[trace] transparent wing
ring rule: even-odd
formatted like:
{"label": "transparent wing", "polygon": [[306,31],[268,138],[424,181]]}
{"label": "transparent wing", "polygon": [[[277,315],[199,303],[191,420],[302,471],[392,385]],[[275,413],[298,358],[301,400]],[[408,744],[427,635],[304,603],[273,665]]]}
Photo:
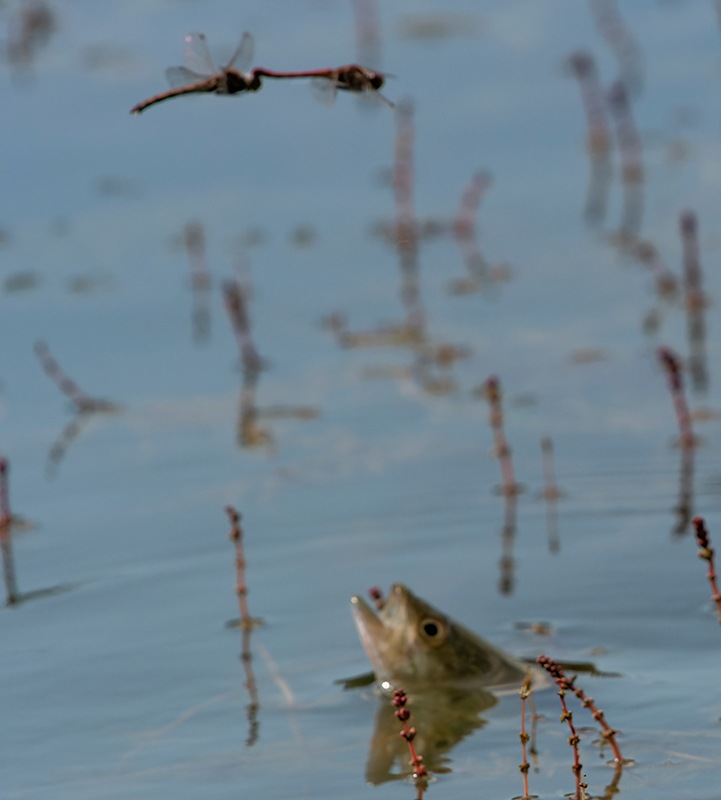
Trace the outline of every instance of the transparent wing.
{"label": "transparent wing", "polygon": [[395,103],[390,100],[382,94],[377,90],[369,90],[365,92],[364,91],[364,95],[369,97],[372,100],[380,103],[391,109],[395,109]]}
{"label": "transparent wing", "polygon": [[247,70],[253,60],[254,48],[254,40],[252,35],[248,32],[244,32],[241,38],[240,43],[227,63],[225,69],[233,68],[243,72]]}
{"label": "transparent wing", "polygon": [[[209,51],[205,35],[201,33],[192,33],[185,36],[184,43],[184,62],[185,68],[202,77],[208,77],[218,72]],[[194,80],[198,80],[197,76]]]}
{"label": "transparent wing", "polygon": [[362,91],[357,98],[358,105],[365,110],[372,109],[377,109],[383,106],[394,109],[396,105],[377,90],[368,89]]}
{"label": "transparent wing", "polygon": [[312,93],[318,101],[327,106],[331,106],[335,101],[338,89],[336,80],[332,78],[319,77],[317,78],[312,78],[310,84]]}
{"label": "transparent wing", "polygon": [[177,88],[201,81],[207,80],[208,75],[202,75],[184,67],[171,67],[166,70],[166,77],[169,84],[172,88]]}

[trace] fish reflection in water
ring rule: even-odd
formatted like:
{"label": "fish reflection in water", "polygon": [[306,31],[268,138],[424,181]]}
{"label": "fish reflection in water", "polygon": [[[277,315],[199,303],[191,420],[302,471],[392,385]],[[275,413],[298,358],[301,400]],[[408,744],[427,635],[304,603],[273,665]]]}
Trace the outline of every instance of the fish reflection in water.
{"label": "fish reflection in water", "polygon": [[[451,772],[449,752],[457,743],[485,725],[486,720],[481,716],[482,712],[492,707],[498,701],[492,692],[480,688],[442,687],[409,696],[409,704],[412,711],[413,725],[417,732],[413,742],[417,752],[423,755],[423,763],[430,772],[438,774]],[[371,784],[378,784],[394,780],[405,780],[408,775],[408,747],[406,741],[399,736],[399,723],[391,703],[386,700],[379,704],[376,714],[374,731],[370,742],[364,780]]]}

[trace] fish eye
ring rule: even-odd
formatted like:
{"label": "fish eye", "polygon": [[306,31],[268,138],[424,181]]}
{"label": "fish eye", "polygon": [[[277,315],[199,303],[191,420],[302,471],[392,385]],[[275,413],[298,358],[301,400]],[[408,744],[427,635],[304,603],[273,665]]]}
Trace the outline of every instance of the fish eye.
{"label": "fish eye", "polygon": [[446,630],[446,625],[440,620],[429,618],[425,618],[420,625],[420,630],[422,635],[426,640],[435,645],[441,644],[445,640]]}

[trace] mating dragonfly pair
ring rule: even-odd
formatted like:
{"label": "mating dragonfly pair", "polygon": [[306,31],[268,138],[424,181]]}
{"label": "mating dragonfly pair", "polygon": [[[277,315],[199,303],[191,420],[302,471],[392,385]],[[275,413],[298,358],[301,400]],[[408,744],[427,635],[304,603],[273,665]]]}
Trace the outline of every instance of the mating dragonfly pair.
{"label": "mating dragonfly pair", "polygon": [[337,68],[291,72],[283,72],[260,68],[247,71],[253,57],[254,40],[251,34],[246,32],[228,63],[223,68],[217,68],[210,55],[205,35],[201,33],[193,33],[185,36],[184,53],[185,66],[168,68],[165,75],[173,89],[154,95],[133,107],[130,113],[139,114],[147,108],[170,98],[193,93],[215,93],[221,95],[230,95],[242,92],[257,92],[261,87],[263,78],[282,79],[311,78],[318,98],[327,104],[332,103],[338,90],[370,94],[392,108],[394,104],[378,92],[386,80],[383,74],[355,64],[342,66]]}

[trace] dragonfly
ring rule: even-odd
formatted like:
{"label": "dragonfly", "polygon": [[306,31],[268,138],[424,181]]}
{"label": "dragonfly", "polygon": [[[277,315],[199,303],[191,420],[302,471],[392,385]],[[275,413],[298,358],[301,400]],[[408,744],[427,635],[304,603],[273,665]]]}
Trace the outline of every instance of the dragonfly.
{"label": "dragonfly", "polygon": [[254,39],[250,33],[244,32],[239,44],[232,56],[225,66],[221,68],[216,67],[210,54],[205,35],[201,33],[193,33],[186,35],[184,43],[184,56],[185,66],[172,67],[166,70],[166,78],[173,89],[157,94],[139,103],[131,109],[130,114],[139,114],[150,106],[168,99],[186,94],[197,93],[213,93],[221,95],[230,95],[242,92],[255,92],[261,88],[261,78],[253,72],[245,72],[252,60],[254,48]]}
{"label": "dragonfly", "polygon": [[357,64],[350,64],[331,69],[322,69],[290,72],[273,70],[262,68],[254,68],[252,72],[253,76],[277,79],[286,79],[309,78],[313,79],[312,85],[318,99],[328,105],[333,103],[338,90],[371,95],[379,100],[389,107],[393,108],[395,104],[378,91],[384,86],[387,75]]}

